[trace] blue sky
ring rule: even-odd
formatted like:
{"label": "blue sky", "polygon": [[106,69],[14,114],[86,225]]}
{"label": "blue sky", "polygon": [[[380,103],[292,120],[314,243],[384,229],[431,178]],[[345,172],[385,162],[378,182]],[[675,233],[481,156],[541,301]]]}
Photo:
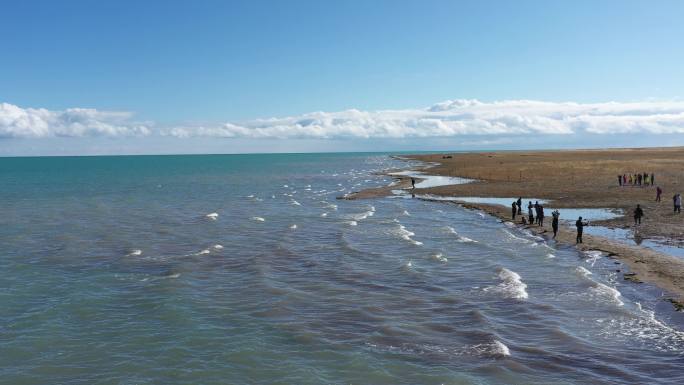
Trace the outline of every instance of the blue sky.
{"label": "blue sky", "polygon": [[[143,152],[159,131],[185,127],[167,151],[201,152],[189,137],[215,138],[217,130],[204,130],[199,136],[191,132],[196,128],[237,124],[251,129],[264,125],[254,120],[275,117],[306,117],[312,112],[411,110],[426,108],[448,100],[477,100],[484,103],[514,100],[531,100],[555,103],[568,102],[587,104],[587,112],[604,102],[682,101],[684,86],[684,1],[273,1],[1,1],[0,101],[22,109],[0,114],[0,154],[22,153],[21,146],[50,148],[50,138],[67,138],[85,153],[102,133],[97,126],[112,123],[112,116],[88,116],[89,130],[53,128],[55,121],[45,118],[46,128],[38,134],[32,129],[34,108],[56,113],[76,108],[127,112],[126,117],[117,117],[115,127],[126,126],[125,134],[107,132],[98,149],[108,144],[113,136]],[[282,138],[283,131],[302,122],[296,119],[279,128],[279,136],[270,131],[257,135],[240,133],[252,140],[254,150],[273,148],[262,136]],[[367,132],[340,135],[325,125],[326,135],[314,138],[328,141],[369,139]],[[390,137],[386,142],[371,140],[378,150],[392,150],[390,142],[398,136],[373,133],[370,139]],[[227,138],[235,138],[235,130],[221,133],[228,153],[235,147]],[[399,138],[424,136],[420,131],[402,132]],[[477,130],[454,134],[451,130],[446,135],[481,136]],[[301,132],[285,139],[295,142],[310,134]],[[684,112],[679,105],[666,110],[670,116]],[[648,105],[648,114],[662,110],[662,106]],[[150,128],[131,135],[130,126]],[[17,118],[25,109],[28,119],[17,124]],[[73,115],[59,116],[58,122],[73,121]],[[666,126],[678,125],[680,120],[668,118]],[[655,131],[637,130],[629,134],[641,134]],[[634,116],[634,109],[619,114]]]}

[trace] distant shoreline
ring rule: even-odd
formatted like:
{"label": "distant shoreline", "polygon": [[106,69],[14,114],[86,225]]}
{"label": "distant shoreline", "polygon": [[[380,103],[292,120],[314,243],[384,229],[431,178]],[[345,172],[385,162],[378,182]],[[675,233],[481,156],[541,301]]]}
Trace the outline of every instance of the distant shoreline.
{"label": "distant shoreline", "polygon": [[[400,155],[401,158],[436,164],[428,169],[430,175],[449,176],[476,179],[473,183],[416,189],[414,193],[451,197],[534,197],[552,201],[555,208],[578,208],[605,208],[622,210],[626,215],[613,219],[593,222],[611,228],[629,228],[633,226],[632,211],[639,202],[646,213],[639,231],[643,238],[665,238],[681,244],[684,240],[684,217],[672,213],[672,193],[680,186],[684,189],[684,148],[666,148],[542,151],[456,153]],[[576,245],[579,251],[599,250],[628,265],[632,274],[624,275],[624,279],[634,282],[648,282],[672,293],[675,307],[679,308],[684,302],[684,259],[642,247],[584,233],[584,244]],[[619,187],[617,180],[618,173],[655,173],[656,184],[664,189],[661,203],[654,202],[656,187]],[[392,195],[392,190],[410,188],[410,178],[391,175],[400,182],[394,186],[364,190],[350,195],[347,199],[362,199]],[[458,202],[460,206],[483,211],[504,221],[511,221],[511,207],[489,204]],[[547,212],[544,227],[521,224],[519,215],[515,223],[550,241],[552,235],[551,226],[551,213]],[[560,244],[575,245],[576,229],[572,226],[562,223],[556,241]],[[527,213],[524,201],[523,213]]]}

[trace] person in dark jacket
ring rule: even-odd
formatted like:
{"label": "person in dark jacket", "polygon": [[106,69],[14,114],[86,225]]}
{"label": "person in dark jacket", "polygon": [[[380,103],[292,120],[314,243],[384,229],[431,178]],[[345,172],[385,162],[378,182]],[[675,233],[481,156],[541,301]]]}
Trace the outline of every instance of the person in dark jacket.
{"label": "person in dark jacket", "polygon": [[552,213],[552,220],[553,238],[555,238],[557,234],[559,225],[559,218],[560,214],[558,210],[554,210]]}
{"label": "person in dark jacket", "polygon": [[528,206],[528,215],[529,223],[531,226],[534,222],[533,206],[531,202],[532,201],[529,201]]}
{"label": "person in dark jacket", "polygon": [[544,218],[544,216],[545,218],[543,205],[540,205],[539,207],[539,211],[538,220],[539,226],[543,227]]}
{"label": "person in dark jacket", "polygon": [[634,215],[635,225],[640,225],[641,223],[641,219],[644,215],[644,213],[642,209],[638,203],[637,206],[635,210],[634,211]]}
{"label": "person in dark jacket", "polygon": [[622,186],[622,176],[620,175],[617,176],[619,186]]}
{"label": "person in dark jacket", "polygon": [[517,205],[515,201],[513,201],[511,206],[512,212],[512,220],[515,220],[517,212]]}
{"label": "person in dark jacket", "polygon": [[582,242],[583,228],[585,226],[589,224],[583,221],[581,215],[576,222],[577,233],[576,242],[577,243],[584,243]]}
{"label": "person in dark jacket", "polygon": [[522,199],[523,198],[519,197],[516,203],[517,205],[517,213],[518,215],[522,214],[521,208],[522,204]]}

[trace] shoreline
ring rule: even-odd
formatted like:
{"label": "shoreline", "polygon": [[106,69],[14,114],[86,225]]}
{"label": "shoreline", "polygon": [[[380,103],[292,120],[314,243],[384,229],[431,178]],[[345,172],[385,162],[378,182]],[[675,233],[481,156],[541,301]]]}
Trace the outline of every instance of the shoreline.
{"label": "shoreline", "polygon": [[[635,283],[647,282],[672,294],[662,299],[670,302],[675,309],[680,312],[684,310],[684,259],[642,246],[632,245],[605,237],[584,233],[582,244],[575,244],[576,229],[561,221],[556,239],[552,239],[551,219],[549,214],[544,226],[524,224],[516,216],[516,221],[511,220],[510,207],[494,204],[447,201],[422,196],[417,199],[455,204],[467,209],[480,210],[505,222],[514,223],[517,228],[526,229],[535,235],[543,237],[547,242],[576,248],[579,252],[598,251],[606,253],[608,257],[627,265],[629,272],[615,264],[623,279]],[[484,178],[473,178],[473,172],[457,174],[441,158],[443,154],[431,154],[427,155],[404,155],[395,158],[402,160],[419,161],[426,165],[419,170],[431,169],[429,175],[458,177],[477,180],[473,183],[414,189],[416,194],[440,197],[452,197],[467,196],[490,197],[533,196],[553,202],[555,208],[601,208],[621,210],[626,214],[616,218],[591,222],[609,228],[625,228],[625,222],[630,221],[629,211],[625,205],[606,205],[606,199],[601,199],[598,206],[595,202],[586,202],[586,195],[580,194],[558,198],[558,195],[550,196],[534,191],[519,192],[519,185],[516,194],[502,194],[500,189],[501,181]],[[358,191],[348,195],[343,199],[370,199],[395,195],[391,191],[401,189],[411,193],[410,176],[392,175],[393,170],[384,174],[395,179],[398,183],[387,186]],[[669,234],[655,233],[651,227],[644,238],[664,238],[681,243],[682,237]],[[451,154],[447,161],[458,162],[472,154]],[[588,150],[596,154],[630,150]],[[492,153],[475,154],[492,157]],[[475,190],[477,194],[463,192]],[[535,188],[539,184],[531,184]]]}

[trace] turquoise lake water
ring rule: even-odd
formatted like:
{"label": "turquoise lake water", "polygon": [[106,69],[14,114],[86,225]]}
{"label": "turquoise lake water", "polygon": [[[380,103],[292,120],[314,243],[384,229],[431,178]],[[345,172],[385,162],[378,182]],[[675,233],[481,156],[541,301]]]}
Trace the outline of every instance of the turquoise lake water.
{"label": "turquoise lake water", "polygon": [[626,267],[597,252],[583,253],[525,232],[482,213],[439,202],[391,198],[352,201],[335,199],[352,191],[389,184],[392,180],[376,172],[407,165],[384,154],[295,154],[289,155],[242,155],[0,158],[0,384],[27,384],[680,384],[684,374],[684,322],[665,300],[668,295],[657,288],[623,281]]}

